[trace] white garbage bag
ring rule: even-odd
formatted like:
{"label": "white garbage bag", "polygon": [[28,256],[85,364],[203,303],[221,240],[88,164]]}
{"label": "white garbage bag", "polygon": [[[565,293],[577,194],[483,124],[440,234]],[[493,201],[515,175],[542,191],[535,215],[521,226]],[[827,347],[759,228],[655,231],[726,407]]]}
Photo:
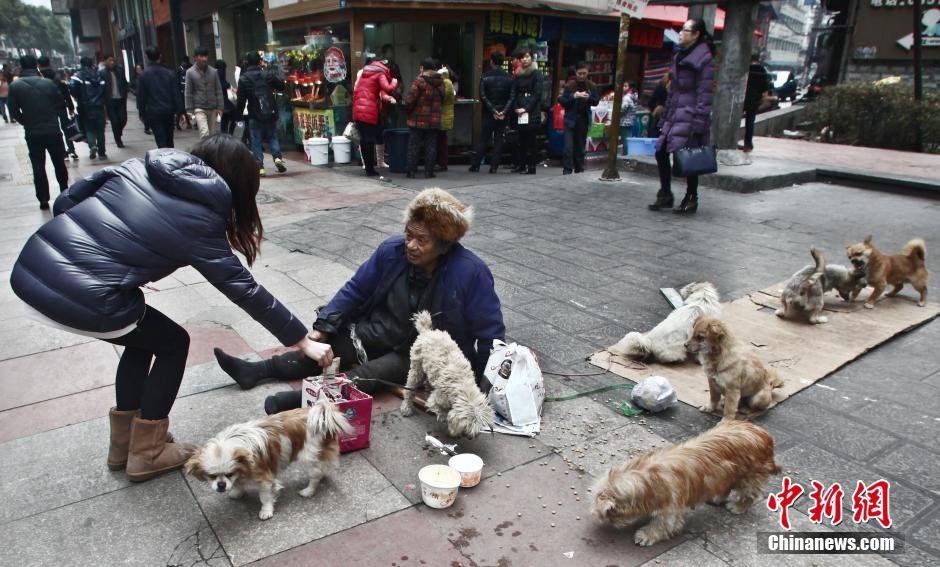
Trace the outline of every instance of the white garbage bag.
{"label": "white garbage bag", "polygon": [[489,393],[491,404],[500,415],[515,426],[539,424],[541,410],[545,395],[543,376],[534,353],[527,347],[513,343],[507,345],[501,341],[494,341],[494,347],[483,373],[492,386]]}
{"label": "white garbage bag", "polygon": [[631,399],[634,404],[653,413],[662,411],[676,405],[677,401],[677,394],[666,378],[659,376],[650,376],[640,381],[632,390],[631,395]]}

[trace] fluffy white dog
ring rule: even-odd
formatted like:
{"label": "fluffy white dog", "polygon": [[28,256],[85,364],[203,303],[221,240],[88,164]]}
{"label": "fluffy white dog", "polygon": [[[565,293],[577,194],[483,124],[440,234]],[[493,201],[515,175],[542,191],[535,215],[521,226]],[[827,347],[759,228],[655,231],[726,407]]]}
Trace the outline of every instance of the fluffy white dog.
{"label": "fluffy white dog", "polygon": [[470,363],[447,332],[433,329],[432,317],[428,311],[422,311],[414,315],[414,322],[419,334],[410,350],[410,368],[401,406],[402,416],[410,416],[413,412],[414,390],[427,382],[431,390],[426,403],[428,411],[437,415],[439,420],[446,420],[450,437],[466,436],[471,439],[484,430],[491,430],[495,417],[488,398],[479,389]]}
{"label": "fluffy white dog", "polygon": [[647,333],[631,332],[627,334],[616,344],[608,348],[611,353],[630,357],[655,360],[664,363],[684,362],[688,355],[685,344],[692,335],[692,328],[696,320],[702,315],[717,316],[721,314],[720,298],[714,285],[708,282],[693,282],[683,287],[680,291],[684,304],[670,313],[668,317]]}

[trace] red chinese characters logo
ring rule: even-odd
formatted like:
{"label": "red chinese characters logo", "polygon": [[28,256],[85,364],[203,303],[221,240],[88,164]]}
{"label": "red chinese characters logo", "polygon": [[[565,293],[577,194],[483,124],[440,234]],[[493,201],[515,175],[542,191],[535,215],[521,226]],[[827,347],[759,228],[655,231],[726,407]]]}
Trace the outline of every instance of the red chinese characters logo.
{"label": "red chinese characters logo", "polygon": [[[852,521],[857,524],[866,523],[873,520],[878,522],[883,528],[889,528],[892,524],[889,499],[890,485],[888,481],[881,479],[867,485],[859,480],[852,496]],[[821,524],[826,517],[834,527],[843,521],[843,502],[845,493],[840,483],[834,483],[828,486],[814,480],[810,482],[813,489],[807,494],[812,502],[808,510],[810,522]],[[782,528],[789,530],[791,526],[789,510],[805,492],[803,486],[794,482],[786,475],[782,480],[782,491],[768,495],[767,505],[769,510],[779,513],[779,523]]]}

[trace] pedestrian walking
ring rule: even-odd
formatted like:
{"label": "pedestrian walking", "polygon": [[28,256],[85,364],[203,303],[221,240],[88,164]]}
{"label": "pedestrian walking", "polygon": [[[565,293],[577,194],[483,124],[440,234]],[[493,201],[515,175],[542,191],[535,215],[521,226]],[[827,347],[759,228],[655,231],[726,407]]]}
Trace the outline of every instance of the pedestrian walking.
{"label": "pedestrian walking", "polygon": [[45,158],[47,151],[53,165],[60,192],[65,191],[68,185],[68,174],[65,163],[65,148],[59,122],[59,115],[65,111],[65,106],[58,88],[52,80],[42,77],[38,71],[36,58],[32,55],[20,56],[21,76],[9,86],[8,101],[10,116],[24,126],[26,143],[32,168],[35,192],[41,210],[48,210],[50,197],[48,180],[45,168]]}
{"label": "pedestrian walking", "polygon": [[745,117],[745,134],[743,152],[748,153],[753,150],[753,142],[754,128],[757,114],[765,95],[773,95],[773,85],[766,67],[761,63],[759,55],[753,53],[751,57],[743,109]]}
{"label": "pedestrian walking", "polygon": [[68,82],[64,79],[65,73],[59,73],[50,66],[50,59],[46,56],[42,56],[37,59],[39,74],[45,78],[52,80],[58,88],[64,104],[64,111],[60,112],[58,116],[60,128],[64,136],[67,154],[73,161],[77,161],[78,157],[75,148],[74,142],[68,137],[68,126],[72,116],[75,114],[75,107],[68,86]]}
{"label": "pedestrian walking", "polygon": [[442,77],[444,92],[444,97],[442,102],[441,121],[441,128],[438,132],[436,145],[437,161],[437,168],[441,171],[447,171],[449,158],[448,145],[448,132],[454,128],[454,106],[456,95],[456,90],[455,85],[458,80],[450,67],[443,65],[439,71]]}
{"label": "pedestrian walking", "polygon": [[[671,208],[673,204],[673,195],[671,191],[671,170],[669,154],[684,148],[703,147],[709,143],[713,84],[713,44],[702,19],[689,19],[680,30],[680,50],[673,58],[670,68],[671,87],[665,108],[657,150],[655,155],[660,175],[660,187],[656,201],[648,207],[655,211]],[[681,202],[672,212],[679,214],[696,213],[698,202],[698,176],[688,176],[687,181],[687,191]]]}
{"label": "pedestrian walking", "polygon": [[235,106],[232,94],[233,90],[231,84],[228,82],[226,74],[227,70],[227,63],[221,59],[217,59],[214,64],[219,80],[223,95],[224,110],[221,117],[220,131],[229,134],[233,134],[236,122],[235,113]]}
{"label": "pedestrian walking", "polygon": [[504,55],[501,51],[494,51],[490,56],[490,69],[485,72],[481,78],[480,87],[480,95],[483,106],[481,125],[481,139],[476,149],[474,160],[469,170],[473,172],[478,172],[486,154],[487,147],[492,140],[493,146],[493,151],[489,161],[490,165],[489,172],[494,174],[499,168],[507,124],[514,99],[513,77],[503,69]]}
{"label": "pedestrian walking", "polygon": [[116,60],[113,54],[105,54],[105,67],[100,73],[105,82],[107,119],[110,123],[115,143],[118,148],[124,148],[122,137],[127,121],[127,102],[128,86],[123,67],[117,65]]}
{"label": "pedestrian walking", "polygon": [[415,178],[419,157],[423,152],[425,161],[425,178],[436,177],[433,170],[436,162],[437,132],[441,127],[443,101],[445,96],[442,76],[437,71],[437,62],[428,56],[419,66],[419,73],[410,86],[404,105],[407,115],[406,123],[409,128],[409,136],[407,178]]}
{"label": "pedestrian walking", "polygon": [[236,116],[240,116],[247,107],[251,150],[259,169],[260,175],[265,175],[263,156],[263,143],[267,143],[276,168],[281,174],[287,170],[283,160],[279,141],[276,132],[279,113],[274,92],[283,92],[285,86],[284,81],[269,70],[262,69],[260,55],[254,51],[246,53],[247,68],[239,77],[237,92]]}
{"label": "pedestrian walking", "polygon": [[0,113],[5,123],[9,123],[9,119],[7,107],[10,83],[12,82],[12,75],[7,70],[3,70],[0,74]]}
{"label": "pedestrian walking", "polygon": [[153,134],[158,148],[174,148],[174,124],[177,114],[183,111],[183,101],[179,90],[175,73],[164,65],[161,52],[157,48],[151,47],[145,51],[148,62],[148,66],[138,79],[137,105],[140,118]]}
{"label": "pedestrian walking", "polygon": [[72,186],[54,202],[56,216],[28,239],[14,266],[9,280],[14,293],[30,307],[30,315],[48,325],[124,347],[115,378],[116,405],[110,410],[110,445],[106,464],[112,470],[125,469],[129,481],[142,481],[182,466],[195,447],[175,441],[168,434],[169,416],[186,368],[190,337],[184,328],[147,303],[140,288],[183,267],[192,266],[229,299],[236,303],[285,345],[298,347],[307,356],[327,366],[333,359],[329,345],[311,342],[303,322],[254,280],[232,250],[242,253],[250,267],[258,257],[263,229],[255,201],[260,182],[247,148],[231,136],[220,134],[201,140],[189,153],[171,149],[152,149],[146,155],[100,171]]}
{"label": "pedestrian walking", "polygon": [[107,160],[106,148],[104,134],[106,116],[105,105],[106,97],[105,80],[94,66],[94,61],[91,57],[83,56],[80,60],[81,68],[74,74],[70,83],[70,92],[77,102],[78,110],[83,129],[89,149],[89,158],[93,160],[97,157],[103,160]]}
{"label": "pedestrian walking", "polygon": [[377,162],[377,144],[382,135],[382,109],[385,104],[396,105],[396,100],[392,95],[398,87],[398,81],[392,77],[386,60],[372,60],[367,62],[354,86],[352,115],[360,136],[360,149],[366,176],[381,176],[376,170]]}
{"label": "pedestrian walking", "polygon": [[[137,99],[138,93],[138,81],[145,69],[144,65],[140,63],[135,65],[133,76],[129,85],[129,90]],[[147,124],[144,122],[144,131],[145,135],[152,135],[152,132]]]}
{"label": "pedestrian walking", "polygon": [[653,138],[658,138],[661,133],[661,126],[670,87],[670,75],[668,73],[658,82],[652,93],[650,98],[647,102],[647,106],[651,112],[648,137]]}
{"label": "pedestrian walking", "polygon": [[627,138],[631,137],[633,133],[638,95],[636,91],[632,88],[629,82],[624,83],[621,105],[620,132],[621,143],[626,150],[627,146]]}
{"label": "pedestrian walking", "polygon": [[537,161],[540,153],[537,144],[537,135],[542,128],[541,107],[543,88],[543,78],[541,73],[538,69],[531,49],[525,48],[520,53],[520,65],[515,78],[515,110],[519,141],[519,165],[514,171],[520,173],[535,174]]}
{"label": "pedestrian walking", "polygon": [[[176,76],[177,84],[181,97],[185,94],[185,82],[186,73],[191,66],[191,63],[188,56],[183,56],[182,60],[176,71]],[[184,110],[178,113],[176,120],[176,130],[182,130],[181,123],[185,121],[187,130],[192,129],[191,118]]]}
{"label": "pedestrian walking", "polygon": [[601,98],[596,85],[588,79],[589,71],[586,62],[580,61],[575,66],[575,77],[566,83],[558,100],[565,110],[564,123],[563,174],[580,173],[584,171],[585,148],[588,128],[591,122],[591,107],[596,106]]}
{"label": "pedestrian walking", "polygon": [[195,64],[188,69],[185,76],[185,111],[194,117],[201,138],[205,138],[218,132],[220,116],[225,109],[225,98],[216,69],[208,64],[208,49],[199,46],[194,52]]}

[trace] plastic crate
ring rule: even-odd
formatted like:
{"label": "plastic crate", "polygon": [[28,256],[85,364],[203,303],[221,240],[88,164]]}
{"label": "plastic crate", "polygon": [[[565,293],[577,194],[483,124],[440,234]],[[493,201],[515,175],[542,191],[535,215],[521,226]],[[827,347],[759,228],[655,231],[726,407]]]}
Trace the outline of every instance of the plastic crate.
{"label": "plastic crate", "polygon": [[656,145],[658,138],[641,138],[629,137],[627,140],[627,146],[625,155],[629,155],[638,156],[642,155],[651,156],[655,154],[656,150]]}

